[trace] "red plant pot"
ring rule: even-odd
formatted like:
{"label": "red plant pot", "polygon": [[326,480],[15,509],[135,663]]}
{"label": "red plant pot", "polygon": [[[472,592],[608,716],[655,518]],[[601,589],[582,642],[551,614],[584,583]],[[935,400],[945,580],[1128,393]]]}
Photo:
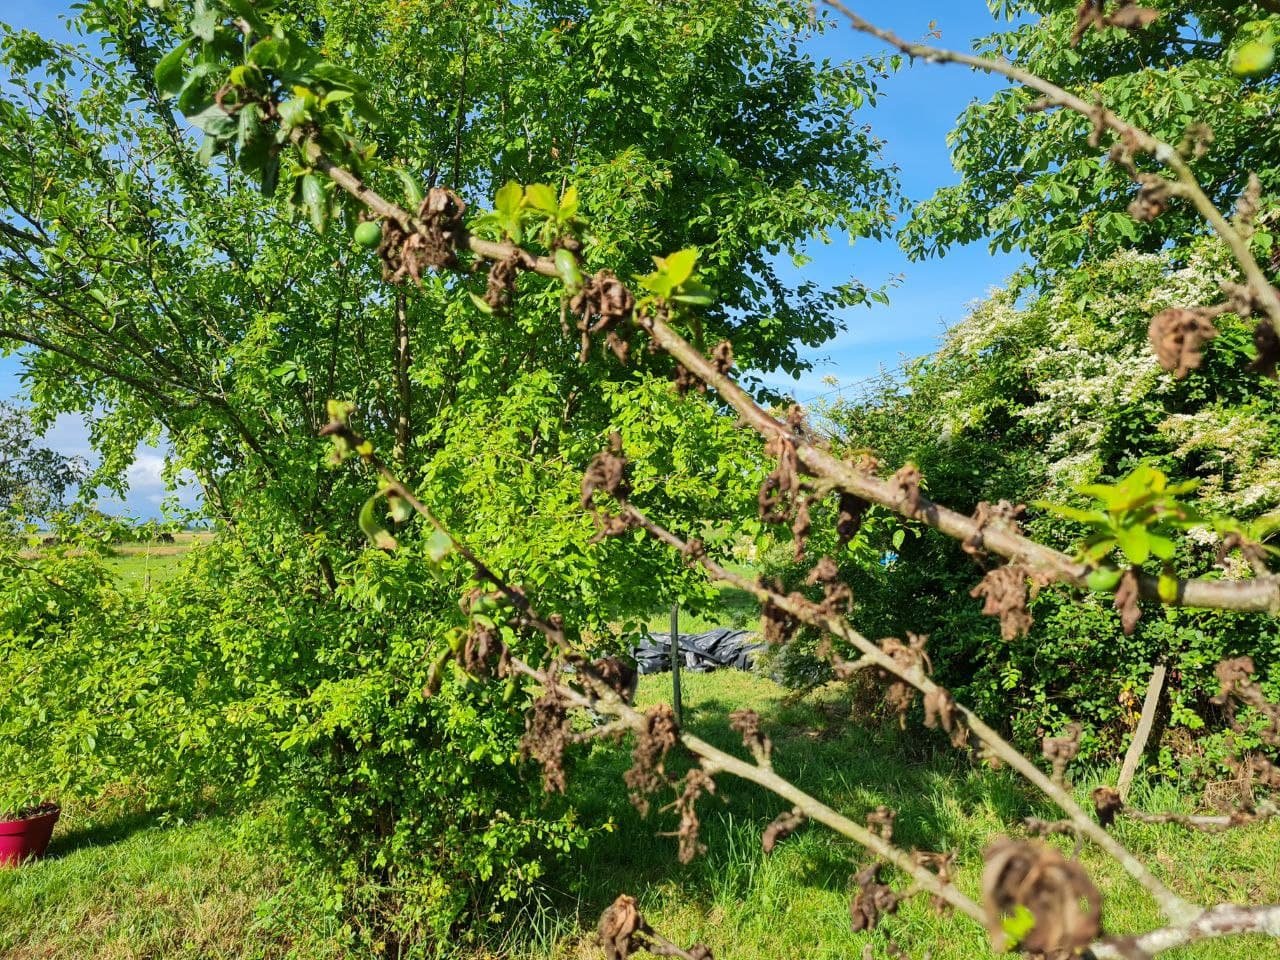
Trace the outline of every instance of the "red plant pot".
{"label": "red plant pot", "polygon": [[18,866],[25,861],[43,856],[49,846],[54,826],[60,815],[60,808],[54,804],[46,804],[31,811],[19,819],[0,821],[0,867]]}

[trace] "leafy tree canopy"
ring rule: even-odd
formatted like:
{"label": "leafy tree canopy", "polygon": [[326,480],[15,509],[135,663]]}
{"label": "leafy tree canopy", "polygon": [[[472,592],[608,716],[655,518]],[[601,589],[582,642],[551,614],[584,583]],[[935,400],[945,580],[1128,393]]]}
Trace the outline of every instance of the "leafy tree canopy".
{"label": "leafy tree canopy", "polygon": [[[706,288],[687,286],[692,250],[715,300],[698,314],[704,341],[730,337],[739,368],[799,370],[798,343],[820,344],[837,331],[833,313],[871,294],[855,280],[828,288],[782,281],[775,260],[839,229],[861,238],[884,234],[897,204],[894,180],[857,111],[876,95],[882,64],[814,62],[802,43],[825,24],[794,0],[538,3],[372,4],[361,0],[195,3],[87,0],[77,21],[94,43],[71,47],[10,30],[0,41],[6,91],[0,110],[0,344],[20,352],[37,409],[87,414],[101,462],[91,482],[119,486],[139,441],[169,438],[173,470],[192,469],[224,534],[162,595],[122,608],[110,633],[166,694],[162,726],[134,714],[151,700],[123,687],[112,738],[59,707],[66,689],[115,689],[115,662],[69,656],[1,719],[14,736],[0,773],[16,781],[74,751],[85,789],[135,774],[156,798],[285,796],[300,847],[334,867],[345,907],[369,895],[405,936],[444,935],[538,883],[549,857],[578,847],[591,832],[562,801],[546,801],[518,756],[528,684],[483,684],[447,666],[468,621],[457,600],[473,587],[464,564],[439,558],[430,537],[384,513],[367,470],[330,471],[318,434],[335,399],[351,406],[358,427],[432,507],[534,599],[550,593],[581,648],[618,647],[640,613],[680,596],[695,609],[708,589],[660,547],[628,537],[595,544],[596,525],[579,508],[583,470],[610,430],[620,433],[632,463],[632,488],[712,545],[730,540],[761,479],[753,441],[709,405],[680,404],[665,368],[639,351],[626,368],[598,349],[581,358],[560,330],[560,295],[522,277],[506,310],[478,309],[483,278],[423,272],[420,284],[384,284],[379,257],[351,239],[358,226],[300,151],[259,137],[252,110],[228,130],[211,63],[189,38],[226,38],[232,10],[285,23],[302,40],[257,51],[324,88],[324,102],[290,90],[295,110],[333,110],[335,137],[357,146],[371,184],[397,199],[445,185],[479,208],[516,179],[559,212],[575,205],[586,220],[584,269],[650,276],[705,304]],[[78,649],[95,624],[53,596],[73,557],[45,558],[31,571],[15,556],[5,622],[38,622],[47,650]],[[0,635],[13,663],[36,662],[30,629]],[[398,552],[370,548],[356,518],[395,529]],[[253,177],[217,149],[198,150],[201,133],[227,135]],[[536,660],[535,640],[503,637]],[[229,40],[228,62],[247,51]]]}
{"label": "leafy tree canopy", "polygon": [[[1280,186],[1280,135],[1274,122],[1280,89],[1275,71],[1245,76],[1234,69],[1241,46],[1280,27],[1273,4],[1161,0],[1148,4],[1162,15],[1146,29],[1090,28],[1072,45],[1080,4],[1074,0],[989,0],[994,13],[1026,21],[977,41],[975,48],[1016,61],[1019,66],[1102,103],[1169,144],[1189,152],[1196,177],[1222,209],[1230,209],[1249,172],[1256,172],[1267,195]],[[988,237],[993,249],[1029,251],[1046,270],[1106,257],[1122,248],[1154,252],[1169,241],[1204,231],[1191,205],[1175,200],[1155,222],[1139,222],[1127,212],[1135,192],[1130,173],[1090,141],[1090,120],[1070,111],[1033,109],[1038,95],[1024,88],[1009,88],[964,110],[948,140],[961,182],[942,189],[915,208],[900,238],[905,249],[916,258],[942,253],[952,245]],[[1254,241],[1261,251],[1272,249],[1274,227],[1260,231]],[[1142,170],[1156,171],[1150,160],[1142,160]]]}

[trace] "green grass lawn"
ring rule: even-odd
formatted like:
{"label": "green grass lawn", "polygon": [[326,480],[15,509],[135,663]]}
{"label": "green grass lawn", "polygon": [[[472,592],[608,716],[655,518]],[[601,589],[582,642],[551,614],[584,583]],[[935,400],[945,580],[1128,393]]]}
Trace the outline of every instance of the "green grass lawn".
{"label": "green grass lawn", "polygon": [[260,840],[277,832],[268,814],[213,817],[186,824],[167,824],[155,816],[94,813],[72,809],[63,814],[48,859],[16,870],[0,871],[0,955],[9,960],[141,960],[145,958],[184,960],[222,960],[284,957],[303,939],[308,948],[296,956],[324,956],[325,930],[301,930],[296,940],[280,935],[278,925],[267,923],[272,898],[285,880],[282,866],[272,860]]}
{"label": "green grass lawn", "polygon": [[[489,944],[483,954],[555,960],[603,957],[592,936],[598,912],[622,891],[636,895],[651,923],[677,942],[706,942],[719,958],[858,958],[869,941],[878,958],[890,957],[885,936],[892,935],[912,957],[959,960],[988,955],[982,932],[965,919],[935,916],[926,901],[912,900],[874,934],[853,934],[848,927],[849,876],[867,859],[859,848],[818,826],[806,826],[767,858],[760,849],[760,831],[784,806],[761,790],[726,777],[700,807],[708,854],[686,867],[676,863],[672,815],[655,812],[646,822],[630,806],[620,776],[630,763],[627,749],[598,744],[573,765],[570,788],[587,822],[615,824],[584,855],[551,872],[544,897],[509,913],[505,937]],[[308,902],[305,885],[272,850],[278,825],[269,811],[169,825],[153,817],[71,811],[59,828],[49,860],[0,874],[0,955],[9,960],[44,958],[324,958],[344,956],[336,930]],[[899,810],[897,841],[910,848],[959,850],[963,864],[958,883],[973,896],[977,891],[981,847],[993,834],[1012,831],[1027,814],[1048,814],[1010,774],[974,768],[926,731],[871,721],[836,687],[794,701],[769,680],[737,672],[685,675],[686,723],[698,734],[728,748],[741,749],[726,725],[727,712],[746,705],[759,710],[775,743],[775,766],[821,799],[856,818],[883,802]],[[1124,823],[1117,833],[1183,895],[1195,900],[1280,901],[1280,824],[1273,823],[1214,837],[1163,827]],[[1104,922],[1115,932],[1140,930],[1158,922],[1153,905],[1114,865],[1086,849],[1083,861],[1108,898]],[[1250,960],[1280,957],[1280,947],[1264,940],[1212,941],[1163,955],[1177,960]],[[1141,789],[1135,801],[1152,808],[1189,810],[1195,805],[1164,786]],[[669,697],[670,675],[643,678],[639,698],[645,704]],[[1095,775],[1074,772],[1081,795],[1096,783]]]}
{"label": "green grass lawn", "polygon": [[[869,860],[859,847],[816,825],[806,826],[766,858],[759,843],[762,830],[786,805],[757,787],[722,776],[718,796],[702,800],[703,838],[709,853],[686,867],[674,862],[675,839],[656,835],[675,828],[671,813],[643,822],[628,804],[620,776],[630,763],[626,752],[599,747],[576,771],[573,788],[590,819],[613,816],[619,828],[596,844],[578,873],[562,876],[563,888],[574,895],[582,931],[617,893],[634,893],[651,923],[674,941],[707,943],[719,958],[853,958],[871,941],[877,957],[889,957],[886,933],[916,958],[931,950],[933,960],[964,960],[989,954],[983,932],[965,918],[937,917],[924,899],[915,898],[872,935],[851,933],[848,912],[852,873]],[[1018,824],[1025,815],[1053,816],[1012,774],[975,768],[928,731],[861,721],[860,709],[834,687],[793,703],[770,681],[740,672],[685,675],[686,725],[720,747],[741,751],[740,739],[727,729],[727,712],[745,705],[759,710],[773,739],[775,769],[829,804],[857,818],[883,803],[899,811],[895,840],[908,848],[958,851],[963,865],[957,882],[977,899],[982,847],[1001,831],[1021,836]],[[1126,821],[1117,834],[1183,896],[1193,900],[1280,901],[1280,823],[1269,824],[1216,837]],[[1142,931],[1160,922],[1152,903],[1113,863],[1086,848],[1082,860],[1106,896],[1105,924],[1110,932]],[[1161,956],[1210,960],[1280,958],[1280,946],[1257,938],[1207,943]],[[1195,805],[1169,787],[1136,789],[1133,802],[1149,809],[1193,809]],[[548,949],[556,957],[601,955],[585,933],[563,933]],[[643,679],[640,702],[669,698],[670,676]],[[1082,799],[1104,778],[1076,771],[1076,787]]]}

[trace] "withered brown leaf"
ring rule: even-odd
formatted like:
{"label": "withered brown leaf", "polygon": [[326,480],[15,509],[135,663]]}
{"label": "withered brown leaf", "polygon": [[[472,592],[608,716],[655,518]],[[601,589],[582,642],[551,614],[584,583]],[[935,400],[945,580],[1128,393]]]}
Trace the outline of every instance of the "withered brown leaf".
{"label": "withered brown leaf", "polygon": [[1005,951],[1009,940],[1003,921],[1023,908],[1031,913],[1034,923],[1017,945],[1022,952],[1046,954],[1053,958],[1066,958],[1087,947],[1101,933],[1101,894],[1079,863],[1067,859],[1050,847],[1038,843],[1001,839],[990,845],[985,852],[982,885],[988,931],[995,951]]}
{"label": "withered brown leaf", "polygon": [[1114,606],[1120,612],[1122,629],[1126,636],[1132,635],[1141,617],[1141,609],[1138,603],[1139,593],[1139,585],[1138,576],[1134,569],[1130,568],[1125,571],[1120,580],[1114,596]]}
{"label": "withered brown leaf", "polygon": [[1028,607],[1028,571],[1018,564],[1007,564],[988,571],[981,582],[970,591],[971,597],[984,599],[983,614],[999,617],[1002,638],[1007,641],[1025,635],[1034,622]]}
{"label": "withered brown leaf", "polygon": [[1149,340],[1159,362],[1164,369],[1173,373],[1175,378],[1182,379],[1192,370],[1198,368],[1203,358],[1203,344],[1219,335],[1205,308],[1190,309],[1173,307],[1162,311],[1153,317],[1149,326]]}

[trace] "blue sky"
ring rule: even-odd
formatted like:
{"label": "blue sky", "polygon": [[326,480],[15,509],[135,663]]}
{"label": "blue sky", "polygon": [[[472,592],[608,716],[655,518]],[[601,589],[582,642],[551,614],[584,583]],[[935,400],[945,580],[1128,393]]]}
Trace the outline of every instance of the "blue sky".
{"label": "blue sky", "polygon": [[[963,318],[966,305],[1001,283],[1021,261],[1017,256],[991,254],[983,243],[953,250],[944,258],[911,264],[893,242],[860,241],[853,246],[840,236],[830,245],[814,244],[808,251],[813,260],[802,272],[823,283],[855,276],[873,287],[899,274],[902,278],[887,307],[859,308],[843,316],[847,330],[825,346],[805,352],[816,368],[797,381],[782,375],[765,377],[767,383],[792,394],[802,402],[851,390],[883,368],[896,369],[904,359],[931,352],[945,328]],[[912,201],[926,198],[937,188],[956,181],[945,138],[956,117],[971,100],[987,98],[1000,84],[991,78],[956,67],[916,63],[885,81],[879,108],[867,111],[867,119],[886,144],[887,159],[899,166],[904,191]],[[942,5],[935,0],[865,0],[851,4],[864,16],[907,37],[923,38],[935,22],[943,45],[967,49],[971,40],[998,27],[982,0],[956,0]],[[125,502],[104,504],[105,508],[139,517],[156,516],[166,492],[160,479],[163,451],[140,447]],[[68,32],[60,19],[69,9],[71,0],[0,0],[0,21],[64,39]],[[838,61],[878,51],[878,43],[842,25],[810,44],[814,55]],[[76,418],[61,417],[46,437],[47,444],[64,452],[90,455],[84,427]],[[17,361],[0,358],[0,398],[20,397]]]}

